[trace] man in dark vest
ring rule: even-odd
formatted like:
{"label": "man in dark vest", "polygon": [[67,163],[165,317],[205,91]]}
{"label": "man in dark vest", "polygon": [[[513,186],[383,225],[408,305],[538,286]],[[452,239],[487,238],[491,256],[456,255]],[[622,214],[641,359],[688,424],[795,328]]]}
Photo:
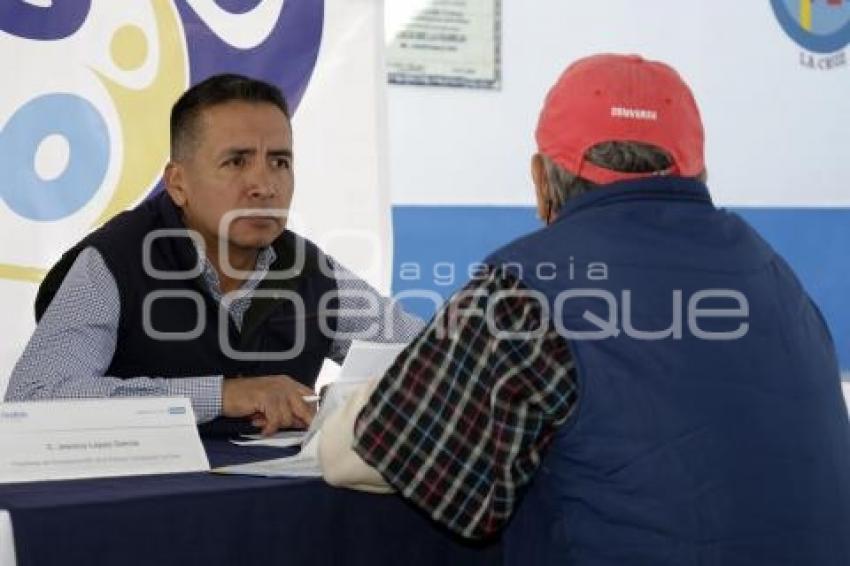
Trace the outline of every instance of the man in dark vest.
{"label": "man in dark vest", "polygon": [[503,528],[504,559],[508,565],[611,566],[850,565],[850,432],[833,341],[822,316],[784,260],[740,218],[713,205],[705,183],[702,122],[691,91],[671,67],[636,56],[597,55],[570,65],[547,97],[537,128],[538,152],[531,163],[539,214],[547,227],[506,245],[485,260],[489,268],[451,299],[385,375],[325,422],[320,450],[324,474],[331,483],[371,489],[393,488],[462,537],[488,537]]}
{"label": "man in dark vest", "polygon": [[353,337],[394,342],[411,340],[422,325],[305,239],[284,228],[294,189],[292,135],[288,108],[278,87],[238,75],[217,75],[192,87],[173,106],[171,118],[171,159],[164,172],[165,190],[111,220],[66,252],[43,281],[36,300],[37,328],[11,377],[6,396],[7,401],[76,397],[187,395],[191,399],[199,423],[222,416],[249,420],[269,434],[282,427],[303,427],[311,421],[315,409],[303,397],[313,395],[313,386],[325,358],[342,361]]}

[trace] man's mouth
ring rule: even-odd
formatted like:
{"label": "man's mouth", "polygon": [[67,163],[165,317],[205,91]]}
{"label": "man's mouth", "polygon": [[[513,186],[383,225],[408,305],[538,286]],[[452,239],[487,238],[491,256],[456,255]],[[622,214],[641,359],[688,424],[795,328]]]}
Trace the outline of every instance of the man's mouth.
{"label": "man's mouth", "polygon": [[240,216],[239,219],[254,222],[274,222],[278,223],[282,222],[286,219],[283,215],[270,213],[269,214],[258,213],[245,215]]}

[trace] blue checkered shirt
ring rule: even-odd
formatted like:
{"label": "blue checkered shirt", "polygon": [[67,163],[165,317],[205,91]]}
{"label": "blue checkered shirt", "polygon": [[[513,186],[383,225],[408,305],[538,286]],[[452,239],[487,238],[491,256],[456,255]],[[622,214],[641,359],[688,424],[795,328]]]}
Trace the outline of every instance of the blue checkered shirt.
{"label": "blue checkered shirt", "polygon": [[[120,299],[115,279],[98,251],[90,246],[81,252],[67,275],[13,370],[6,393],[6,401],[19,401],[64,398],[155,396],[185,396],[191,399],[198,423],[220,416],[222,375],[167,379],[154,376],[143,376],[127,379],[105,376],[116,348],[120,313]],[[406,313],[392,301],[335,261],[331,260],[340,295],[337,331],[329,357],[339,363],[345,358],[352,340],[362,334],[372,341],[408,342],[424,327],[421,320]],[[259,253],[254,272],[231,301],[224,301],[217,272],[207,259],[204,264],[203,279],[210,295],[226,309],[237,327],[241,328],[243,318],[250,305],[250,294],[264,278],[276,257],[274,249],[266,248]],[[345,315],[361,309],[364,295],[380,307],[375,317]]]}

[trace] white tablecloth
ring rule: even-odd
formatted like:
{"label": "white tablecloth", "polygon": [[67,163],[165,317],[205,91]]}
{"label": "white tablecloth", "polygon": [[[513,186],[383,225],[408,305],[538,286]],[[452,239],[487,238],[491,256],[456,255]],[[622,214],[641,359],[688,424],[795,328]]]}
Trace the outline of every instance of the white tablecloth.
{"label": "white tablecloth", "polygon": [[10,516],[8,511],[0,510],[0,566],[16,566],[16,560],[14,543],[12,525]]}

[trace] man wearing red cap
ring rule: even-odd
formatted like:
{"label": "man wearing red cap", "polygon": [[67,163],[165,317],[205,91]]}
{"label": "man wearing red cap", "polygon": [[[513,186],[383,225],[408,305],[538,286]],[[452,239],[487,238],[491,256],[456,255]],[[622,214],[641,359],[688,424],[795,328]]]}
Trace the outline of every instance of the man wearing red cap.
{"label": "man wearing red cap", "polygon": [[488,537],[508,523],[503,539],[505,561],[512,565],[850,565],[850,433],[833,342],[821,315],[784,261],[739,217],[713,206],[706,186],[701,119],[692,92],[671,67],[635,56],[597,55],[578,61],[565,71],[546,99],[537,130],[538,153],[531,160],[538,212],[547,226],[496,251],[485,262],[490,268],[454,296],[386,373],[327,422],[320,450],[326,480],[340,485],[393,488],[450,529],[466,537]]}

